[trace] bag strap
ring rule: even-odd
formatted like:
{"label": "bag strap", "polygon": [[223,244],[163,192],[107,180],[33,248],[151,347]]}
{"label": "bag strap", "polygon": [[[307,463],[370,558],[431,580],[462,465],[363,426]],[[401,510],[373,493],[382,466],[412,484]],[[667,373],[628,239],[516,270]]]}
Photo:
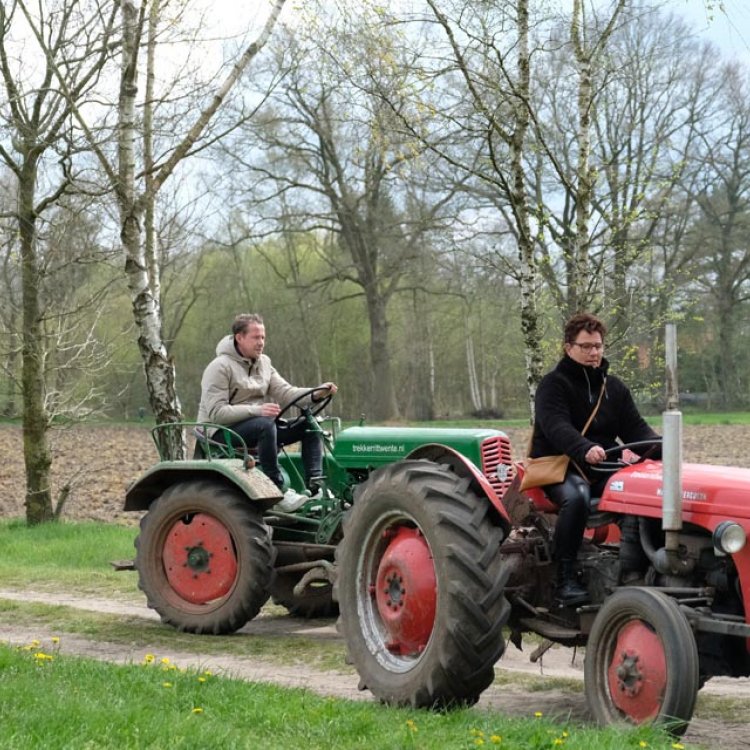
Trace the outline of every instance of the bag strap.
{"label": "bag strap", "polygon": [[584,435],[593,421],[600,407],[605,390],[606,386],[606,375],[603,381],[598,400],[592,412],[582,430],[581,434]]}
{"label": "bag strap", "polygon": [[[601,388],[597,402],[581,432],[582,437],[585,434],[592,423],[600,407],[606,387],[607,379],[605,375]],[[528,456],[532,447],[535,428],[535,424],[534,424],[527,449],[526,454]]]}

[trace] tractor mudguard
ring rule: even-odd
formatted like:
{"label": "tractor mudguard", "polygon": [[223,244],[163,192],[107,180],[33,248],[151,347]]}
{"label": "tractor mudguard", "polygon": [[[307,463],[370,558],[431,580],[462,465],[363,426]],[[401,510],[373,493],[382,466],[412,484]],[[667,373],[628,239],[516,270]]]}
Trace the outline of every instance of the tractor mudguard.
{"label": "tractor mudguard", "polygon": [[248,499],[259,503],[265,509],[272,506],[281,499],[282,494],[273,482],[258,468],[244,469],[242,459],[215,459],[210,461],[198,460],[160,462],[146,471],[144,475],[130,485],[127,490],[124,511],[148,510],[150,504],[168,488],[173,485],[196,480],[211,480],[223,485],[238,488]]}
{"label": "tractor mudguard", "polygon": [[478,493],[485,496],[496,510],[499,516],[499,521],[506,535],[510,532],[512,523],[499,497],[486,477],[473,462],[457,451],[445,445],[439,444],[425,444],[410,453],[405,458],[409,460],[424,459],[440,464],[448,464],[457,475],[469,478],[472,482],[472,488]]}

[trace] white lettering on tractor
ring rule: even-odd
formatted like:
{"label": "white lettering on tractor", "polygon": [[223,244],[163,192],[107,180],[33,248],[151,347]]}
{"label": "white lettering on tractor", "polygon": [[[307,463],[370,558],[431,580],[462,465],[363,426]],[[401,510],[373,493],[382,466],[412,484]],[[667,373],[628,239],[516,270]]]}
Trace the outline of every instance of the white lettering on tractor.
{"label": "white lettering on tractor", "polygon": [[352,451],[356,453],[401,453],[405,452],[405,444],[352,444]]}

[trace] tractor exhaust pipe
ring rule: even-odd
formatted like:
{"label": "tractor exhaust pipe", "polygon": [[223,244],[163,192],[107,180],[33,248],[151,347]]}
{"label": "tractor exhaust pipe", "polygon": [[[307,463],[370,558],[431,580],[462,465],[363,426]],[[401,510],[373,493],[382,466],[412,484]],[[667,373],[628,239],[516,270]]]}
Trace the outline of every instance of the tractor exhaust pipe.
{"label": "tractor exhaust pipe", "polygon": [[663,498],[662,529],[665,533],[665,550],[669,566],[674,573],[680,572],[681,566],[679,560],[679,534],[682,529],[682,413],[678,410],[679,400],[677,381],[677,355],[676,328],[674,323],[667,323],[665,330],[666,385],[666,409],[662,415],[662,431],[663,435],[662,464],[663,477],[662,492]]}

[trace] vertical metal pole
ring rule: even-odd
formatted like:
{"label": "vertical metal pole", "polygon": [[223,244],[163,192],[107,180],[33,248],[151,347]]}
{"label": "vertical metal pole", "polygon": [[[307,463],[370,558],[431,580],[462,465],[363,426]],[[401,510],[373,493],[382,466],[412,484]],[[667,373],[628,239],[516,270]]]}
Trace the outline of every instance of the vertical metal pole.
{"label": "vertical metal pole", "polygon": [[[663,508],[662,529],[668,532],[681,530],[682,526],[682,414],[678,409],[679,401],[677,379],[677,348],[675,323],[666,324],[665,337],[666,379],[666,411],[662,413],[663,427],[663,443],[662,458],[663,480]],[[667,534],[665,547],[669,550],[677,550],[676,535]]]}

